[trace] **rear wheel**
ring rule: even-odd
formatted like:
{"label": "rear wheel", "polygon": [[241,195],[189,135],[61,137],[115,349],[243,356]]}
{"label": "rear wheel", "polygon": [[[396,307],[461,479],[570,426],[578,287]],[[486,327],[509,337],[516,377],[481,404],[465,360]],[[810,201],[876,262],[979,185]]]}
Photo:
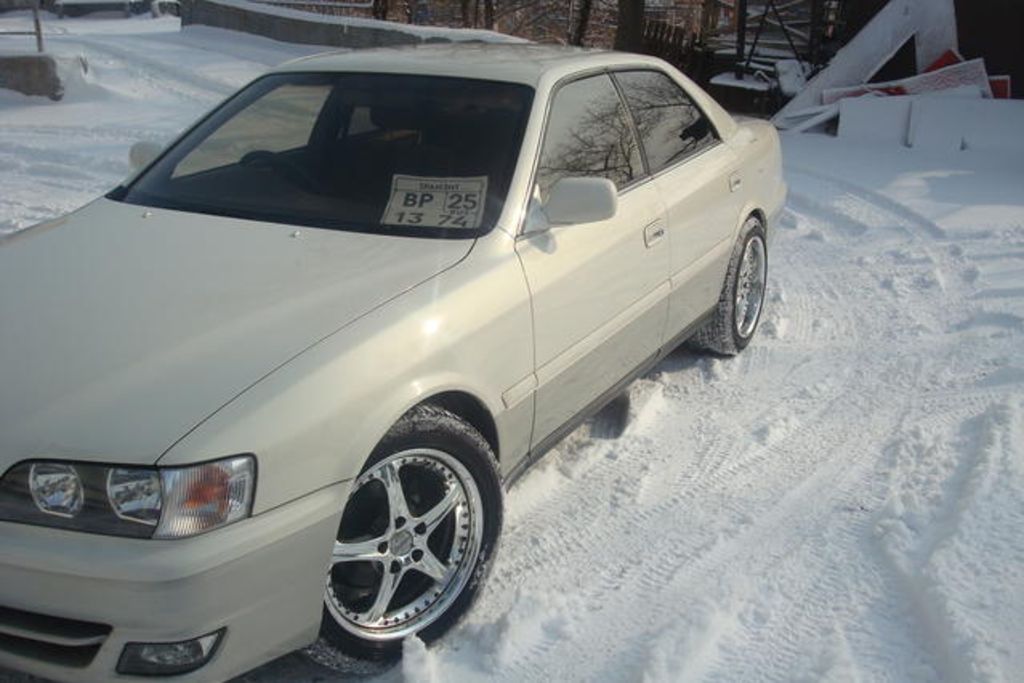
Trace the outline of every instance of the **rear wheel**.
{"label": "rear wheel", "polygon": [[691,340],[691,345],[723,355],[736,355],[749,344],[757,328],[763,308],[767,278],[767,249],[763,224],[757,216],[750,216],[744,225],[732,255],[720,298],[712,318]]}
{"label": "rear wheel", "polygon": [[491,449],[481,435],[463,420],[443,409],[430,405],[417,407],[389,432],[355,481],[341,521],[326,582],[322,634],[328,642],[346,654],[365,659],[393,659],[401,655],[402,640],[414,634],[430,642],[448,630],[469,607],[486,572],[500,532],[502,492]]}

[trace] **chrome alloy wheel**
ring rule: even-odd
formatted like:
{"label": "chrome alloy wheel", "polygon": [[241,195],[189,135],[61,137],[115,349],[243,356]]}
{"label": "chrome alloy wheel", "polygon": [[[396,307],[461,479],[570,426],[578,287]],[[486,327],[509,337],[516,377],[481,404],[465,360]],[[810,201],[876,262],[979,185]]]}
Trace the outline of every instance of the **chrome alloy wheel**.
{"label": "chrome alloy wheel", "polygon": [[757,324],[763,304],[766,282],[767,267],[765,242],[760,235],[754,235],[746,243],[740,264],[735,290],[734,313],[734,324],[738,335],[745,339],[752,335]]}
{"label": "chrome alloy wheel", "polygon": [[356,480],[342,519],[327,578],[325,605],[339,626],[359,637],[376,641],[397,640],[420,631],[444,614],[470,580],[478,557],[484,529],[482,500],[476,484],[466,467],[450,454],[434,449],[415,449],[398,452],[373,465]]}

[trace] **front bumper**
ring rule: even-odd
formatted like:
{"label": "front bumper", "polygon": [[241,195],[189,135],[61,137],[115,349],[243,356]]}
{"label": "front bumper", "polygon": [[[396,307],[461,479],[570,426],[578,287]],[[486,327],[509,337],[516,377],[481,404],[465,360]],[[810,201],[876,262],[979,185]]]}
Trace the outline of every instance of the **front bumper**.
{"label": "front bumper", "polygon": [[[64,682],[154,680],[118,675],[115,668],[126,642],[182,642],[226,627],[226,633],[210,663],[194,672],[172,678],[176,681],[223,681],[315,640],[320,622],[326,569],[350,482],[341,482],[229,527],[190,539],[160,541],[118,538],[0,522],[0,666]],[[23,619],[12,619],[14,612],[32,615],[30,630]]]}

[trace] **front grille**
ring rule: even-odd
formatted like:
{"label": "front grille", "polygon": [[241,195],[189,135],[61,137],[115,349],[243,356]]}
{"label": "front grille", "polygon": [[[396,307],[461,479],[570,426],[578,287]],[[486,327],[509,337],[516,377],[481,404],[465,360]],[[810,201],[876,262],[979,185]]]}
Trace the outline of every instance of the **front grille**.
{"label": "front grille", "polygon": [[108,625],[45,615],[0,606],[0,650],[23,657],[41,660],[50,663],[77,668],[85,667],[89,665],[112,630]]}

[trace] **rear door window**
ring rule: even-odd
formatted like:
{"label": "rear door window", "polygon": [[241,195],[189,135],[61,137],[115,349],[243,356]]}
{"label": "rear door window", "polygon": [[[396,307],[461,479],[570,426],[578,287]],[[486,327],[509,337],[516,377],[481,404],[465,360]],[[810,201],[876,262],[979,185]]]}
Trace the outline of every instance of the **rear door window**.
{"label": "rear door window", "polygon": [[697,154],[715,144],[718,139],[712,123],[685,91],[673,80],[662,72],[649,70],[617,72],[614,76],[622,91],[640,136],[651,172],[655,173],[681,160]]}

